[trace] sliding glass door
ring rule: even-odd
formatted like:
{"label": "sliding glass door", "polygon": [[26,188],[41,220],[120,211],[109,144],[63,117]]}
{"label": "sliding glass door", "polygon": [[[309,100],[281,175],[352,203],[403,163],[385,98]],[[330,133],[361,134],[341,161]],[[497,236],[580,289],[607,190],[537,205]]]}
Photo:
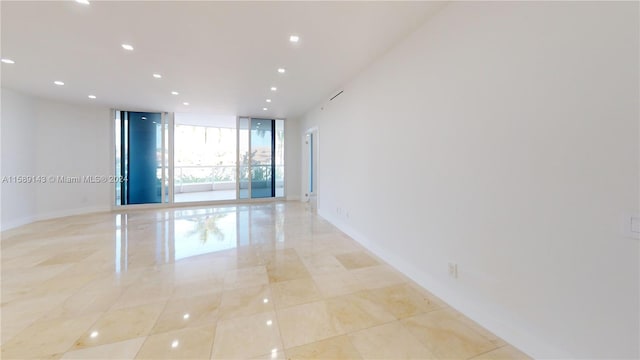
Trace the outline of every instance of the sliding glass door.
{"label": "sliding glass door", "polygon": [[234,116],[226,117],[184,113],[175,113],[174,140],[174,199],[175,203],[186,202],[195,202],[225,200],[236,200],[236,160],[237,156],[236,131],[236,120]]}
{"label": "sliding glass door", "polygon": [[251,134],[250,138],[251,144],[251,155],[252,159],[251,166],[251,198],[262,198],[275,197],[275,179],[274,174],[275,158],[274,128],[275,124],[275,120],[257,119],[251,119]]}
{"label": "sliding glass door", "polygon": [[284,195],[284,127],[283,120],[252,118],[239,118],[239,130],[238,134],[239,140],[239,199],[280,197]]}
{"label": "sliding glass door", "polygon": [[115,175],[123,180],[116,184],[116,205],[206,202],[225,200],[274,198],[284,196],[284,120],[243,117],[239,118],[189,114],[173,114],[149,112],[115,111]]}
{"label": "sliding glass door", "polygon": [[116,111],[115,125],[116,129],[116,176],[120,181],[116,183],[116,205],[143,204],[157,204],[167,200],[166,185],[165,180],[167,175],[165,163],[166,143],[165,127],[163,125],[165,118],[162,113],[142,112]]}

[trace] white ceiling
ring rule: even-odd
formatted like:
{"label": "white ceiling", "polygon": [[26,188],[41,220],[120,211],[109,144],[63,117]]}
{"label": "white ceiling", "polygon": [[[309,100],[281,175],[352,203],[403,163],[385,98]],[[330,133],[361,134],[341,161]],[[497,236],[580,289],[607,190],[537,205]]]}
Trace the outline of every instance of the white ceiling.
{"label": "white ceiling", "polygon": [[[2,64],[2,86],[43,97],[76,103],[83,102],[129,110],[154,110],[232,115],[256,115],[285,118],[297,116],[334,93],[340,86],[405,36],[443,5],[435,2],[124,2],[93,1],[88,6],[71,1],[57,2],[19,2],[1,1],[1,57],[13,59],[15,64]],[[289,42],[290,34],[300,35],[301,40],[297,45]],[[130,52],[120,48],[123,43],[132,44],[136,49]],[[65,81],[65,86],[53,85],[54,80]],[[276,73],[280,66],[288,71],[283,75]],[[162,74],[163,79],[153,79],[152,73]],[[88,94],[96,94],[97,100],[87,99]],[[270,92],[270,86],[277,86],[278,92]],[[169,94],[174,90],[181,92],[178,96]],[[182,105],[187,100],[191,106]]]}

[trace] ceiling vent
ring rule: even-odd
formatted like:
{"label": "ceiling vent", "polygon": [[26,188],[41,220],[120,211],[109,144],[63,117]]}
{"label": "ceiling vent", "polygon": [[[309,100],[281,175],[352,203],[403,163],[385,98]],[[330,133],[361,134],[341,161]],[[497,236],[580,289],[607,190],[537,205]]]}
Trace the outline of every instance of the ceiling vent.
{"label": "ceiling vent", "polygon": [[343,93],[343,90],[340,91],[332,97],[329,100],[331,101],[335,99],[337,97]]}

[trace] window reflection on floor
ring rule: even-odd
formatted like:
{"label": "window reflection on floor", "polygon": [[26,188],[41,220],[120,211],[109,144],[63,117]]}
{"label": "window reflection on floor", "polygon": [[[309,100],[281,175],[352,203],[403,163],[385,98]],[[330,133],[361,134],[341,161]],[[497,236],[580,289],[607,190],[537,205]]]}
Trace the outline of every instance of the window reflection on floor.
{"label": "window reflection on floor", "polygon": [[[182,259],[261,243],[284,242],[284,233],[282,229],[284,217],[282,204],[269,204],[262,206],[237,205],[195,209],[187,208],[156,212],[155,221],[139,217],[135,212],[118,214],[115,218],[115,273],[126,272],[132,260],[155,264],[171,263]],[[265,231],[266,222],[271,226]],[[150,244],[154,251],[149,251]]]}
{"label": "window reflection on floor", "polygon": [[174,260],[179,260],[183,258],[224,250],[236,247],[237,242],[236,213],[235,212],[218,213],[187,219],[175,219],[175,227]]}

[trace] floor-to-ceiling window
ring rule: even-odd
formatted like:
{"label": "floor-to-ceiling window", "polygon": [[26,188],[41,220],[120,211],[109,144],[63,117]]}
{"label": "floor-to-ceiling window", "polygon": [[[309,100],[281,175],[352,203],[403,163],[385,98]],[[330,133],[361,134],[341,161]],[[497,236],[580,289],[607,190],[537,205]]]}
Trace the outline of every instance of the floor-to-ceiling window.
{"label": "floor-to-ceiling window", "polygon": [[284,197],[284,180],[285,168],[284,153],[285,149],[284,138],[284,120],[275,120],[275,188],[275,197]]}
{"label": "floor-to-ceiling window", "polygon": [[279,197],[284,196],[284,120],[253,118],[239,118],[239,167],[240,173],[239,199]]}
{"label": "floor-to-ceiling window", "polygon": [[166,158],[167,148],[166,123],[167,113],[115,111],[115,129],[116,183],[116,205],[143,204],[156,204],[168,201],[167,183],[168,171]]}
{"label": "floor-to-ceiling window", "polygon": [[115,111],[115,148],[116,164],[115,175],[124,180],[116,184],[116,205],[171,203],[209,202],[224,200],[272,198],[284,196],[284,120],[217,116],[182,113],[170,114]]}
{"label": "floor-to-ceiling window", "polygon": [[188,202],[226,200],[236,200],[236,118],[175,113],[174,142],[174,199],[175,203]]}

